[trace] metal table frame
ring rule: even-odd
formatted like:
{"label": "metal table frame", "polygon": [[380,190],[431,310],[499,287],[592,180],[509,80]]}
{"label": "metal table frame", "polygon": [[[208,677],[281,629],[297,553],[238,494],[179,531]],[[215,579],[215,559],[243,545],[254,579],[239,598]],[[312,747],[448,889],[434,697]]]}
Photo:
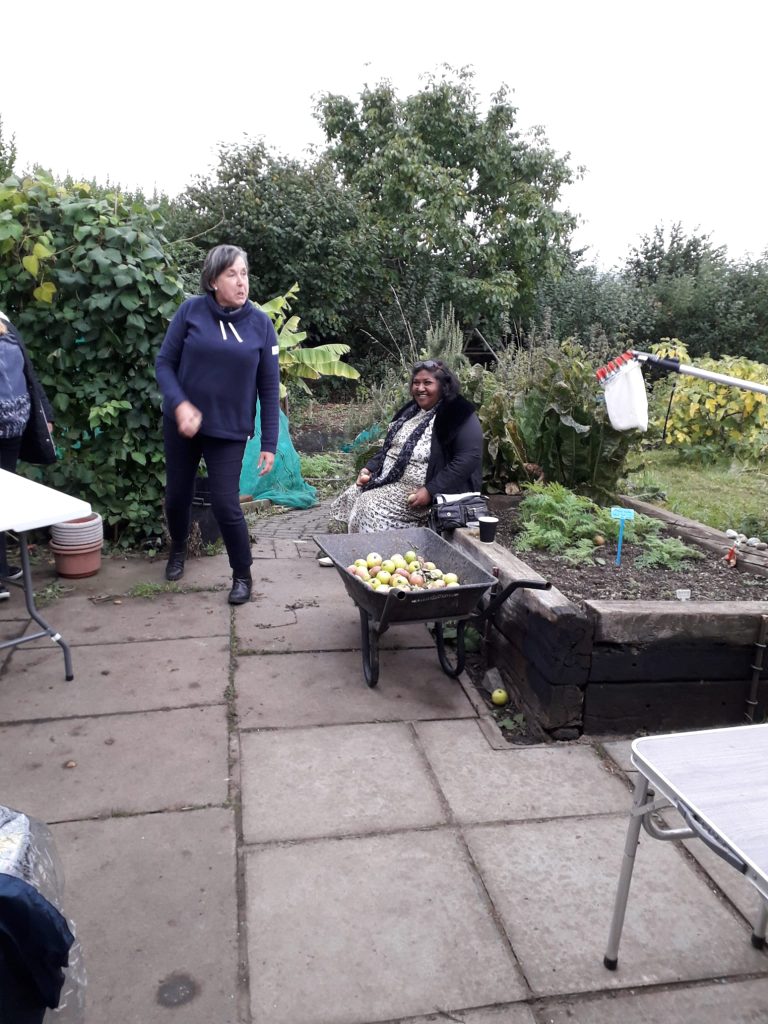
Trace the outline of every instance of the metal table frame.
{"label": "metal table frame", "polygon": [[[757,888],[761,901],[751,940],[755,948],[764,948],[768,920],[768,723],[640,738],[632,742],[631,762],[638,772],[604,964],[610,971],[617,968],[619,947],[641,826],[656,840],[699,838],[720,857],[745,876]],[[686,824],[684,828],[670,828],[658,824],[651,815],[670,804],[680,813]]]}
{"label": "metal table frame", "polygon": [[18,537],[22,574],[21,581],[6,580],[2,582],[23,588],[27,612],[31,619],[42,628],[35,633],[26,633],[27,626],[22,634],[9,640],[0,642],[0,651],[47,636],[62,649],[65,665],[65,679],[70,682],[74,677],[69,647],[58,632],[43,619],[35,605],[32,577],[26,534],[32,530],[49,526],[64,521],[90,515],[91,507],[88,503],[4,470],[0,470],[0,530],[13,532]]}

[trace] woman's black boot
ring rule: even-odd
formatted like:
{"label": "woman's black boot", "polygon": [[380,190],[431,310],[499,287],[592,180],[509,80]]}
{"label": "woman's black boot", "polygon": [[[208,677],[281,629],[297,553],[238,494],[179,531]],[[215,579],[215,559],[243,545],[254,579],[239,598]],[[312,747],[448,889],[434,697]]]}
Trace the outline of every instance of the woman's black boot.
{"label": "woman's black boot", "polygon": [[186,550],[172,551],[169,556],[165,571],[165,579],[170,582],[175,582],[181,579],[184,573]]}
{"label": "woman's black boot", "polygon": [[246,577],[233,577],[233,581],[232,588],[228,597],[228,602],[233,605],[237,605],[246,603],[250,600],[252,585],[252,579],[250,574]]}

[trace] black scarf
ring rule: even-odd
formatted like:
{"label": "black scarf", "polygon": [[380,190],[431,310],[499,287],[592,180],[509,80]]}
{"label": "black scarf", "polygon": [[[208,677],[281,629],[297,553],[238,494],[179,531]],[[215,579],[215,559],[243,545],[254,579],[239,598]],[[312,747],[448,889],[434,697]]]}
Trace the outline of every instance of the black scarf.
{"label": "black scarf", "polygon": [[[434,417],[441,403],[438,402],[420,424],[412,432],[403,445],[390,470],[383,476],[381,471],[377,476],[371,479],[364,489],[369,490],[386,485],[402,478],[404,472],[409,463],[416,446]],[[392,421],[387,431],[382,448],[383,459],[382,464],[382,472],[386,456],[396,435],[405,423],[419,413],[420,409],[415,402],[406,406],[397,418]]]}

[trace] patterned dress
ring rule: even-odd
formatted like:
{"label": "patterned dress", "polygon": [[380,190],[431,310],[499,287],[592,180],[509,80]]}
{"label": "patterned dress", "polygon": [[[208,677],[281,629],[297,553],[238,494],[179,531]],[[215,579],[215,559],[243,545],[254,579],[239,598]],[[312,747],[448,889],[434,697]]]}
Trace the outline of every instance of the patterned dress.
{"label": "patterned dress", "polygon": [[[347,523],[349,533],[366,533],[426,525],[429,508],[413,509],[407,504],[407,497],[425,484],[427,468],[430,456],[432,432],[434,421],[433,416],[416,446],[401,478],[393,482],[371,490],[365,490],[354,484],[347,488],[331,505],[331,518]],[[382,477],[388,472],[397,458],[406,440],[432,413],[427,410],[421,410],[403,424],[393,439],[381,471]]]}

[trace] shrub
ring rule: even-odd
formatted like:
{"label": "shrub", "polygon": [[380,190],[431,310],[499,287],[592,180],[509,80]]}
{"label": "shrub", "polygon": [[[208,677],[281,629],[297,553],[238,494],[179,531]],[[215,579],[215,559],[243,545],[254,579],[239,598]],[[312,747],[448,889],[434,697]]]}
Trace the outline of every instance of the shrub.
{"label": "shrub", "polygon": [[[655,386],[653,408],[654,428],[660,431],[665,428],[664,440],[667,445],[675,448],[681,455],[699,460],[734,456],[753,461],[763,457],[768,447],[768,395],[698,378],[673,374],[674,379]],[[697,360],[697,367],[719,374],[768,385],[768,366],[742,357],[727,356],[717,360],[706,357]],[[687,348],[677,339],[665,339],[664,343],[652,347],[654,353],[688,362]]]}
{"label": "shrub", "polygon": [[88,185],[59,186],[42,177],[7,178],[0,186],[0,303],[19,328],[56,413],[55,439],[61,459],[45,471],[45,482],[90,501],[112,528],[111,539],[125,546],[151,542],[162,534],[162,500],[164,472],[154,360],[168,321],[183,298],[182,286],[166,253],[159,215],[141,202],[128,203],[118,194],[95,196]]}

